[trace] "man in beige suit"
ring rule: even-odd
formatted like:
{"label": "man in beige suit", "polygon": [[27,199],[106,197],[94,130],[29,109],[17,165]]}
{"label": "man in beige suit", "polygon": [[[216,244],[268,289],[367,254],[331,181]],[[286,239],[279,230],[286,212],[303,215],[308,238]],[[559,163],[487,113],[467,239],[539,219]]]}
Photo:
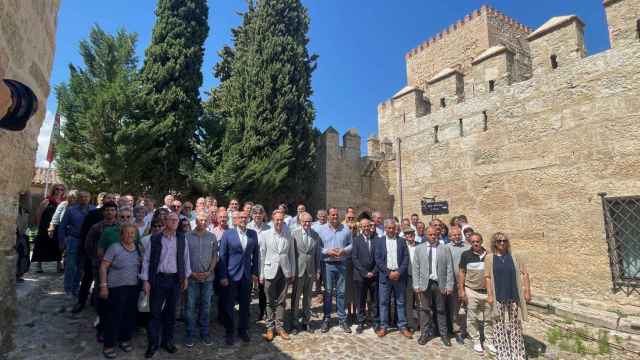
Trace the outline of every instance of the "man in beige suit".
{"label": "man in beige suit", "polygon": [[[312,332],[309,326],[311,307],[312,286],[314,281],[319,277],[319,249],[320,239],[318,233],[312,229],[312,217],[309,213],[305,212],[300,215],[300,227],[296,228],[292,233],[296,255],[296,262],[297,266],[294,290],[295,290],[292,305],[293,331],[295,334],[299,330]],[[302,309],[299,310],[299,304],[301,295],[303,297],[302,304]]]}
{"label": "man in beige suit", "polygon": [[284,214],[278,211],[273,217],[273,228],[265,231],[260,234],[260,282],[264,283],[264,287],[267,300],[267,332],[263,337],[268,341],[272,341],[276,334],[285,340],[290,339],[283,326],[286,297],[288,286],[293,280],[295,273],[295,259],[294,246],[290,234],[284,225]]}

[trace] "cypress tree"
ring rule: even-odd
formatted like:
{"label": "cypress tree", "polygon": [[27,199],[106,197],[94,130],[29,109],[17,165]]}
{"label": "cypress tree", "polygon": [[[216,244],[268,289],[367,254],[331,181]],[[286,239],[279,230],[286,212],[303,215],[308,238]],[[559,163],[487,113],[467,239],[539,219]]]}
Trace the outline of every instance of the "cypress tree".
{"label": "cypress tree", "polygon": [[[135,54],[136,34],[130,34],[123,30],[118,31],[115,36],[107,34],[100,27],[96,26],[92,29],[88,40],[80,41],[80,51],[84,64],[83,68],[70,65],[70,78],[68,83],[59,84],[56,88],[59,111],[64,120],[62,126],[56,159],[56,166],[62,178],[68,185],[96,193],[100,191],[135,191],[141,189],[141,169],[136,161],[131,161],[129,155],[134,152],[137,144],[131,140],[131,129],[135,112],[135,105],[133,100],[138,92],[135,81],[137,62]],[[136,159],[144,161],[144,157]]]}
{"label": "cypress tree", "polygon": [[158,0],[156,12],[156,22],[154,26],[151,43],[145,53],[145,60],[141,73],[142,98],[144,108],[143,121],[138,125],[137,138],[141,141],[145,138],[150,149],[158,149],[158,156],[146,165],[145,179],[155,192],[159,193],[168,189],[183,190],[188,186],[188,171],[192,169],[192,165],[198,122],[203,110],[198,90],[202,84],[202,75],[201,70],[204,53],[204,42],[208,34],[208,7],[205,0]]}
{"label": "cypress tree", "polygon": [[316,114],[310,98],[312,94],[311,77],[316,65],[317,55],[310,55],[307,48],[309,19],[306,9],[299,0],[260,0],[249,2],[249,10],[245,15],[243,25],[234,31],[235,41],[232,57],[224,58],[217,70],[228,77],[215,92],[215,104],[218,112],[224,116],[225,133],[221,141],[222,155],[216,178],[234,180],[219,185],[226,196],[248,197],[271,205],[282,199],[297,200],[308,197],[314,173],[314,148],[312,123]]}

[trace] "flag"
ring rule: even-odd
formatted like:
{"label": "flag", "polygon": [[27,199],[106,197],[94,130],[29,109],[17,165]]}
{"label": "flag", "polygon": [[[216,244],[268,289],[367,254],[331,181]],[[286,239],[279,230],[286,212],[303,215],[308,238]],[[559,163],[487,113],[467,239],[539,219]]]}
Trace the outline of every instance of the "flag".
{"label": "flag", "polygon": [[56,144],[60,131],[60,114],[57,112],[55,116],[54,124],[53,124],[47,155],[47,161],[51,164],[55,157]]}

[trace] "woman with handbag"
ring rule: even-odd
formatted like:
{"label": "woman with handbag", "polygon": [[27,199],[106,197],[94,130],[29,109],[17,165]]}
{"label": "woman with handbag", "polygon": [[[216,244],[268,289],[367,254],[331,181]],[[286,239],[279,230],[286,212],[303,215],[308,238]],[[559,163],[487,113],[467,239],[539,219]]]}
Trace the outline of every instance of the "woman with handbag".
{"label": "woman with handbag", "polygon": [[524,344],[522,321],[527,321],[527,304],[531,299],[531,293],[529,275],[522,259],[512,254],[509,239],[506,234],[499,232],[493,235],[491,239],[492,254],[486,256],[484,262],[486,288],[488,291],[487,302],[492,308],[494,343],[496,350],[496,359],[501,360],[522,360],[527,358]]}
{"label": "woman with handbag", "polygon": [[135,328],[139,287],[138,276],[142,260],[142,253],[135,241],[138,230],[135,225],[129,223],[120,225],[120,242],[112,245],[108,248],[101,262],[100,269],[100,297],[107,300],[103,355],[107,358],[112,359],[116,357],[115,346],[117,341],[124,352],[132,351],[131,339]]}

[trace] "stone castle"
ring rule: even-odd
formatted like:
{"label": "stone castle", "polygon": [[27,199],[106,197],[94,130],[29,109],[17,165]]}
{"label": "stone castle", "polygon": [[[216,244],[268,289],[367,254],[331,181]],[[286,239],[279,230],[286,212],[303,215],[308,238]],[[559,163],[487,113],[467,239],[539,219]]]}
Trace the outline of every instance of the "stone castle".
{"label": "stone castle", "polygon": [[575,15],[553,17],[535,31],[487,5],[481,7],[406,54],[407,85],[378,106],[378,135],[367,138],[367,156],[360,155],[361,138],[356,130],[348,130],[340,139],[337,131],[330,127],[318,139],[320,179],[314,201],[317,207],[355,207],[360,211],[377,209],[400,218],[419,212],[422,197],[433,197],[449,201],[450,215],[466,214],[474,227],[483,233],[487,248],[492,232],[503,231],[511,235],[514,249],[527,257],[535,294],[586,300],[611,301],[640,307],[640,296],[614,293],[607,243],[604,238],[603,207],[599,193],[606,192],[609,196],[640,195],[640,4],[640,0],[607,0],[603,3],[609,27],[611,49],[588,57],[583,35],[585,24]]}

